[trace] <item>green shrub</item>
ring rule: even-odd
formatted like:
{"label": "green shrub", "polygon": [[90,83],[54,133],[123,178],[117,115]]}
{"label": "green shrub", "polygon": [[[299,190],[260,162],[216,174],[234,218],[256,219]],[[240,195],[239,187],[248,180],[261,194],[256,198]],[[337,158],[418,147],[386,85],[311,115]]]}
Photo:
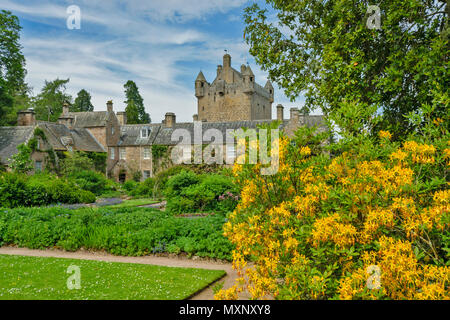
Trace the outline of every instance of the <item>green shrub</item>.
{"label": "green shrub", "polygon": [[102,174],[91,170],[82,170],[80,171],[72,172],[69,176],[70,179],[74,180],[79,187],[84,190],[89,191],[97,195],[100,195],[106,192],[115,190],[114,186],[110,183],[108,183],[108,179]]}
{"label": "green shrub", "polygon": [[135,189],[131,190],[130,195],[131,195],[135,197],[141,196],[139,197],[150,197],[153,195],[153,191],[155,182],[155,179],[151,178],[149,178],[144,181],[140,183],[136,183]]}
{"label": "green shrub", "polygon": [[84,190],[77,186],[74,182],[52,175],[42,173],[31,176],[15,173],[4,173],[0,175],[0,206],[12,208],[22,206],[41,206],[58,203],[72,204],[77,203],[90,203],[95,202],[96,198],[92,192]]}

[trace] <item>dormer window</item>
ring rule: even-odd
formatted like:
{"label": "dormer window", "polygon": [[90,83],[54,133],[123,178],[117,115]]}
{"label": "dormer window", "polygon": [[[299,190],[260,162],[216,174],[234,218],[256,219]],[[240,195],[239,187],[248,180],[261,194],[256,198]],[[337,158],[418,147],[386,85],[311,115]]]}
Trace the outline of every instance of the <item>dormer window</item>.
{"label": "dormer window", "polygon": [[148,138],[150,130],[151,129],[146,128],[142,128],[144,129],[141,129],[141,138]]}

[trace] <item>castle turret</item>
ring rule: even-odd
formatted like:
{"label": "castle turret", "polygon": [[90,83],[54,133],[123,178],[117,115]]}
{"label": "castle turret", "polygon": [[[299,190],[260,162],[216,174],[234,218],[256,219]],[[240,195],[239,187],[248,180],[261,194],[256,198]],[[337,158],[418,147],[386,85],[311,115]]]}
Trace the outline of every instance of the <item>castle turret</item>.
{"label": "castle turret", "polygon": [[274,89],[269,79],[266,83],[264,88],[269,92],[271,99],[270,97],[270,102],[273,103],[274,101]]}
{"label": "castle turret", "polygon": [[254,92],[254,75],[250,67],[251,66],[247,66],[245,70],[242,74],[244,81],[244,92],[250,94]]}
{"label": "castle turret", "polygon": [[232,67],[231,66],[231,56],[229,54],[225,54],[223,57],[223,67],[224,69]]}
{"label": "castle turret", "polygon": [[197,98],[205,96],[204,95],[204,89],[205,85],[207,82],[202,72],[201,70],[197,77],[195,83],[195,95]]}

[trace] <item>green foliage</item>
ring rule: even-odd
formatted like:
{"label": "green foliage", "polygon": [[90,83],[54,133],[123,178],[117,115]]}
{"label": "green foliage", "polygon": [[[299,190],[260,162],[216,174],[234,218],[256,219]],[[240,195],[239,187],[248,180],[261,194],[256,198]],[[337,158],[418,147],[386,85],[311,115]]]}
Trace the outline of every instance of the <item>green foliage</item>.
{"label": "green foliage", "polygon": [[57,79],[53,81],[45,81],[45,84],[41,91],[34,99],[35,109],[36,115],[36,119],[41,120],[54,122],[58,119],[62,112],[63,103],[72,101],[72,97],[65,93],[67,83],[69,82],[69,79]]}
{"label": "green foliage", "polygon": [[96,198],[94,194],[79,187],[72,181],[52,175],[42,173],[30,176],[25,174],[17,173],[2,173],[0,176],[0,204],[4,207],[17,207],[40,206],[58,203],[72,204],[77,203],[90,203],[95,202]]}
{"label": "green foliage", "polygon": [[127,122],[131,124],[146,124],[151,122],[149,114],[145,112],[145,108],[142,96],[140,95],[138,87],[134,81],[129,80],[124,86],[125,90],[126,99],[125,103],[127,106],[126,110],[127,116]]}
{"label": "green foliage", "polygon": [[81,170],[94,170],[94,162],[86,153],[82,152],[68,152],[64,154],[64,158],[60,162],[60,171],[65,175],[70,175],[77,172]]}
{"label": "green foliage", "polygon": [[110,181],[102,174],[91,170],[79,170],[81,171],[76,171],[69,174],[68,178],[76,182],[77,185],[82,189],[93,193],[98,196],[103,194],[107,192],[114,191],[116,190],[113,184],[108,182]]}
{"label": "green foliage", "polygon": [[158,252],[169,252],[169,247],[172,253],[183,252],[192,255],[230,260],[232,247],[230,243],[222,234],[223,216],[211,216],[193,219],[176,217],[157,210],[138,208],[127,208],[111,209],[107,208],[70,210],[56,207],[54,208],[44,208],[0,210],[0,242],[17,245],[22,247],[37,248],[59,247],[65,250],[74,251],[81,248],[105,251],[117,255],[140,256]]}
{"label": "green foliage", "polygon": [[[256,3],[246,9],[245,20],[246,26],[244,34],[251,53],[263,70],[268,71],[270,79],[279,84],[287,96],[293,100],[304,92],[306,96],[306,106],[310,109],[320,108],[324,114],[333,117],[344,117],[350,110],[345,106],[352,102],[353,113],[361,113],[362,117],[356,118],[363,126],[371,121],[371,117],[381,113],[382,119],[373,130],[388,129],[396,136],[405,137],[413,129],[404,115],[417,111],[420,106],[431,103],[437,96],[447,93],[448,65],[448,2],[415,0],[409,1],[396,0],[377,3],[381,11],[381,29],[367,28],[367,21],[370,15],[367,1],[343,1],[335,2],[312,0],[265,0],[269,7],[275,11],[276,16],[269,19],[269,10],[260,8]],[[432,116],[443,118],[448,111],[448,98],[439,102]],[[378,111],[363,114],[366,108]]]}
{"label": "green foliage", "polygon": [[19,42],[20,38],[20,33],[21,27],[18,18],[9,11],[1,10],[0,13],[0,126],[5,125],[13,125],[17,118],[16,112],[20,109],[25,109],[24,104],[28,102],[27,92],[29,89],[25,82],[26,71],[25,66],[25,58],[22,53],[22,47]]}
{"label": "green foliage", "polygon": [[152,151],[153,161],[156,161],[161,158],[167,153],[168,147],[169,146],[163,145],[152,145]]}
{"label": "green foliage", "polygon": [[191,171],[183,171],[178,174],[170,178],[167,183],[165,194],[167,198],[167,211],[175,213],[202,212],[202,211],[227,212],[232,211],[237,204],[238,200],[237,194],[238,192],[230,177],[215,174],[211,175],[198,175]]}
{"label": "green foliage", "polygon": [[71,109],[72,112],[89,112],[94,111],[94,107],[91,102],[91,95],[85,89],[81,89],[78,93],[73,105]]}
{"label": "green foliage", "polygon": [[33,170],[33,162],[30,157],[31,157],[32,151],[33,151],[31,147],[25,144],[21,144],[17,146],[18,152],[19,153],[17,153],[11,157],[11,160],[10,167],[14,172],[19,173],[26,173],[32,170]]}
{"label": "green foliage", "polygon": [[128,189],[130,195],[134,197],[152,197],[155,183],[155,179],[153,178],[149,178],[144,181],[140,183],[136,183],[136,181],[133,187],[130,185],[126,187],[131,188],[133,189],[129,190]]}
{"label": "green foliage", "polygon": [[106,171],[107,162],[107,158],[108,154],[104,152],[89,152],[85,154],[88,158],[92,160],[93,164],[95,170],[102,173]]}

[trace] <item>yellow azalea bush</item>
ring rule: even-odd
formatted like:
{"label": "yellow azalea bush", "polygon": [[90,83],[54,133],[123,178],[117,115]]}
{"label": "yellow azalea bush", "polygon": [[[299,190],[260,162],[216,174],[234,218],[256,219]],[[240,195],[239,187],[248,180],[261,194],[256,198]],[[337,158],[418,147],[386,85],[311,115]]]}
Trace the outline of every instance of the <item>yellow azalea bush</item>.
{"label": "yellow azalea bush", "polygon": [[405,141],[394,141],[389,131],[381,131],[375,136],[362,134],[356,142],[345,141],[329,143],[327,132],[318,132],[313,128],[300,128],[293,140],[281,135],[279,142],[279,171],[273,175],[260,175],[261,165],[237,164],[232,168],[236,181],[242,188],[241,200],[224,227],[224,233],[236,247],[233,253],[233,266],[241,276],[235,286],[217,292],[215,299],[237,299],[244,290],[254,299],[274,298],[279,299],[450,299],[449,280],[450,275],[449,250],[450,194],[448,176],[450,165],[450,134],[442,124],[436,127],[436,121],[430,121],[423,130],[412,135]]}

